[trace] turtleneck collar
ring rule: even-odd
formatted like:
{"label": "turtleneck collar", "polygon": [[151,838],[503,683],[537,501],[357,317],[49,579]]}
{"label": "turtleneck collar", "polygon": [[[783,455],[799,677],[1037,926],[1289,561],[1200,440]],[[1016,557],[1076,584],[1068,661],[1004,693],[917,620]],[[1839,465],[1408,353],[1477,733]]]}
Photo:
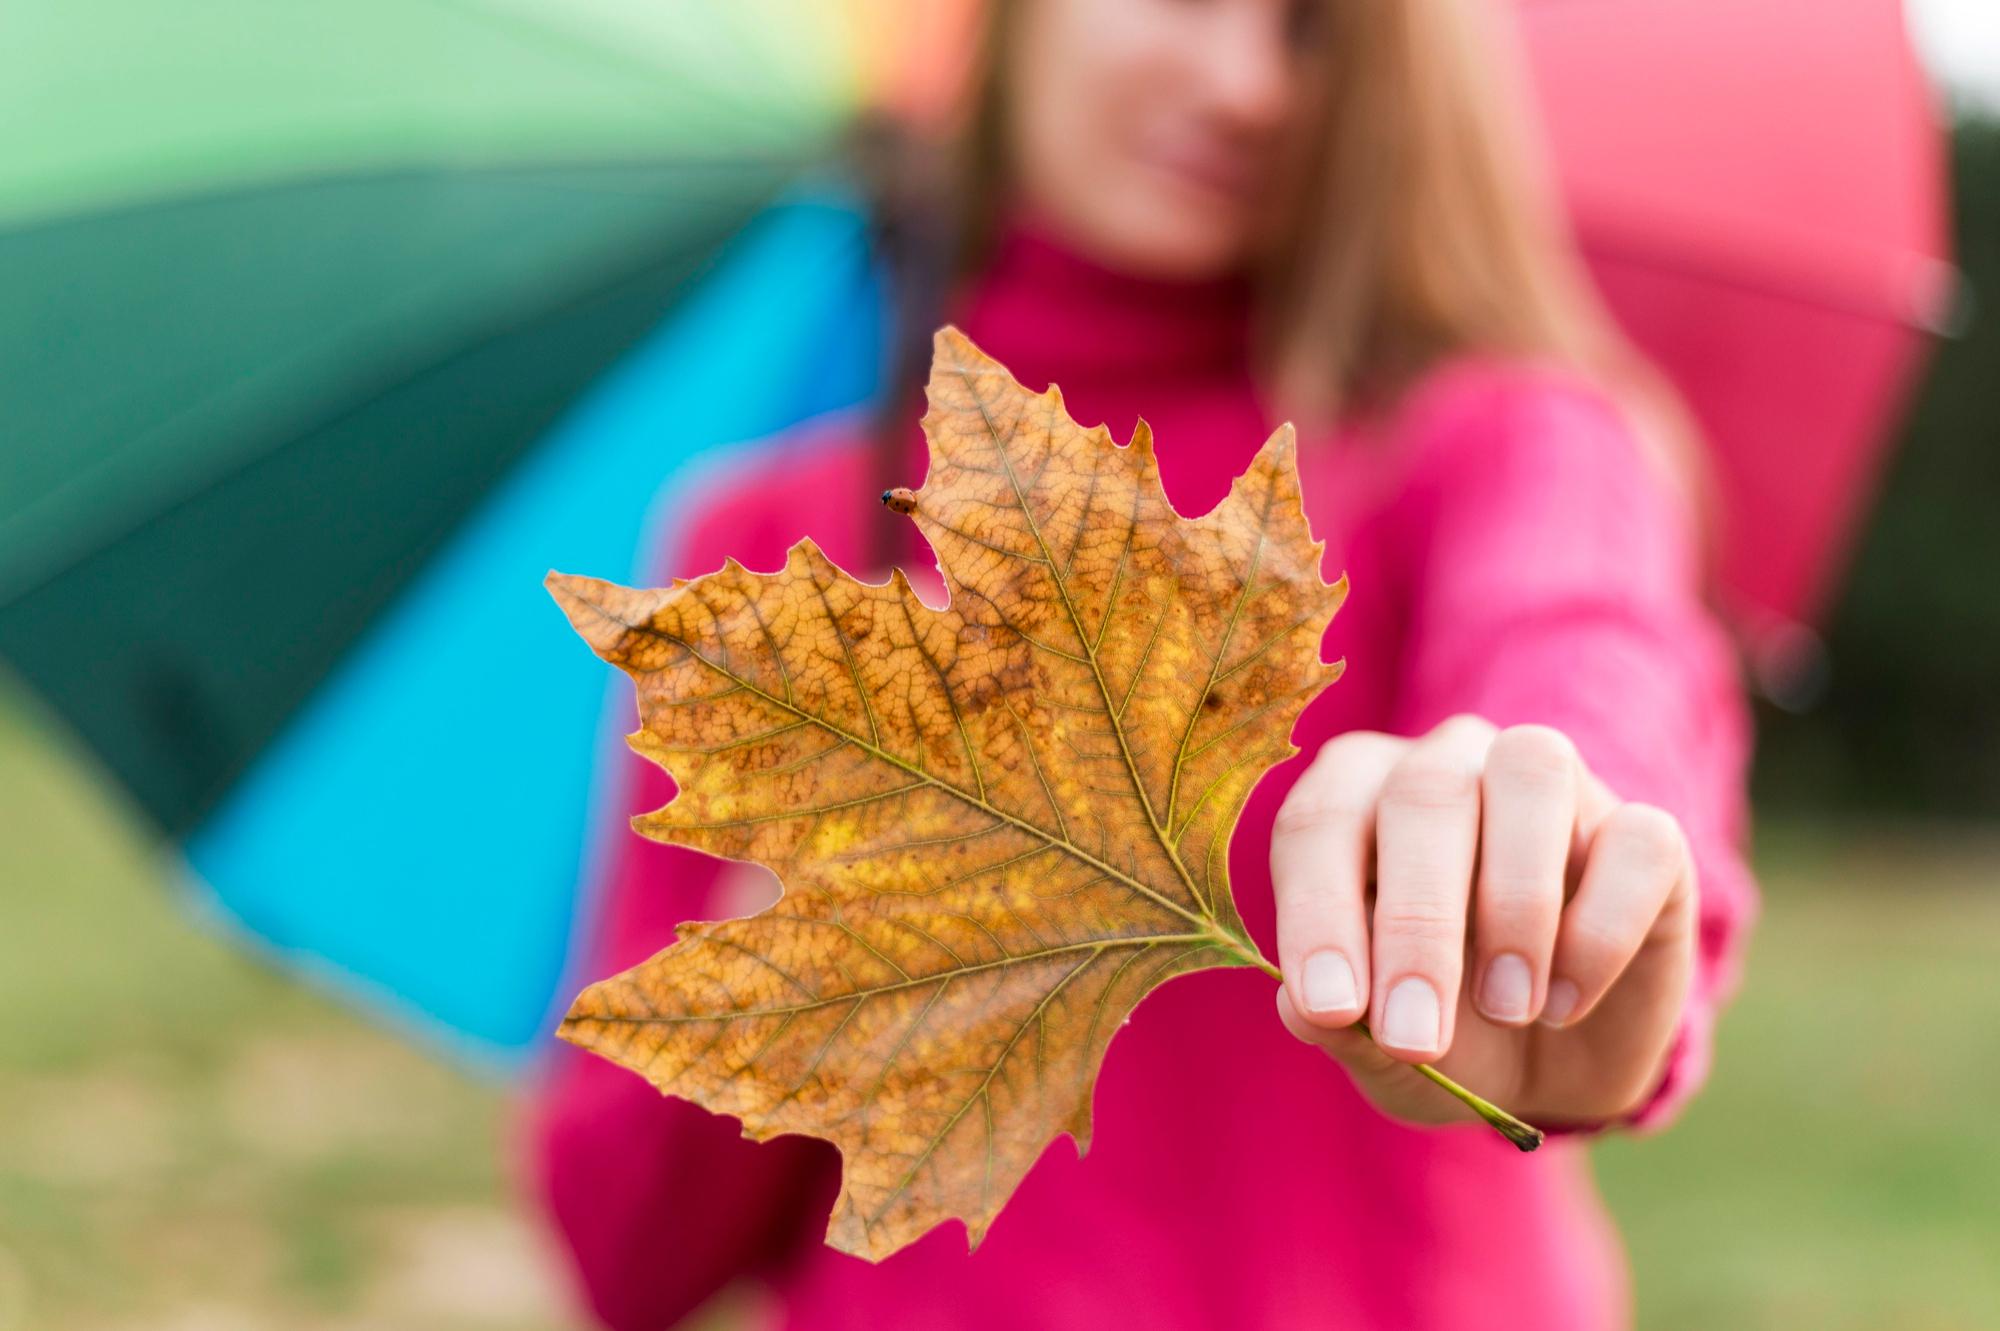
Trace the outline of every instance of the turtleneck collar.
{"label": "turtleneck collar", "polygon": [[1086,255],[1045,228],[1019,215],[1010,217],[999,233],[988,263],[961,294],[956,315],[971,336],[1027,382],[1118,384],[1186,375],[1246,377],[1251,285],[1245,277],[1185,280],[1144,277],[1120,271]]}
{"label": "turtleneck collar", "polygon": [[[1059,383],[1072,416],[1086,425],[1104,422],[1120,441],[1127,439],[1141,415],[1153,426],[1166,493],[1183,513],[1203,513],[1221,498],[1274,425],[1263,409],[1248,365],[1250,294],[1247,280],[1174,281],[1135,276],[1111,268],[1052,235],[1016,219],[1003,229],[988,263],[954,301],[951,316],[971,338],[1031,388]],[[913,430],[912,444],[921,458],[922,438]]]}

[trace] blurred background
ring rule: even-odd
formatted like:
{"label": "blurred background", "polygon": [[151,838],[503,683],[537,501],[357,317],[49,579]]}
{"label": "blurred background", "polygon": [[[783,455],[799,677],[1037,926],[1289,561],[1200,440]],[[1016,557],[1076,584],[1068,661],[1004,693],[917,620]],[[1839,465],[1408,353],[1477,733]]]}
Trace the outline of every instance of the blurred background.
{"label": "blurred background", "polygon": [[[850,297],[879,280],[850,189],[832,163],[858,114],[930,115],[951,81],[967,5],[815,0],[440,0],[312,4],[16,1],[0,19],[0,698],[0,1328],[554,1328],[572,1326],[556,1264],[506,1176],[511,1090],[568,993],[607,682],[541,597],[546,567],[620,574],[729,444],[870,394],[882,335]],[[1643,343],[1667,348],[1673,302],[1646,245],[1669,229],[1744,306],[1709,301],[1703,336],[1744,338],[1741,382],[1689,390],[1713,431],[1738,441],[1726,483],[1836,553],[1806,568],[1775,554],[1733,573],[1759,704],[1757,863],[1768,900],[1744,993],[1723,1028],[1714,1084],[1670,1135],[1600,1147],[1599,1171],[1631,1244],[1643,1327],[2000,1328],[2000,804],[2000,70],[2000,9],[1987,0],[1689,5],[1686,41],[1632,50],[1629,0],[1527,0],[1525,25],[1544,113],[1592,269]],[[1797,122],[1742,136],[1734,167],[1777,174],[1761,202],[1651,199],[1592,161],[1591,127],[1611,134],[1628,177],[1724,190],[1686,162],[1715,155],[1688,107],[1740,83],[1784,89]],[[1806,428],[1812,401],[1829,413],[1825,448],[1757,450],[1759,435]],[[1838,199],[1854,230],[1802,247],[1816,200]],[[1775,352],[1850,347],[1858,375]],[[1790,175],[1750,147],[1815,144]],[[1929,86],[1909,82],[1904,22]]]}

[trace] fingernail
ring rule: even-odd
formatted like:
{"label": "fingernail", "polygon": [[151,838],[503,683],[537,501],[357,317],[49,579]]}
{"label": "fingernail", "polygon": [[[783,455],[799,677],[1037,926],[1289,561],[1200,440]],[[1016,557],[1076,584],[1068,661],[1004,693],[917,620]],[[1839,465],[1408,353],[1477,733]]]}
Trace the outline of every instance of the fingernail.
{"label": "fingernail", "polygon": [[1553,1027],[1559,1027],[1564,1024],[1577,1006],[1579,992],[1575,983],[1565,980],[1557,980],[1551,983],[1541,1019],[1542,1024]]}
{"label": "fingernail", "polygon": [[1527,1019],[1532,1001],[1533,980],[1527,962],[1517,954],[1507,953],[1494,958],[1487,968],[1479,997],[1481,1010],[1489,1017],[1498,1021],[1518,1022]]}
{"label": "fingernail", "polygon": [[1359,1008],[1360,1002],[1354,971],[1344,955],[1336,951],[1324,950],[1311,954],[1305,961],[1302,974],[1302,987],[1307,1011],[1319,1013],[1351,1011]]}
{"label": "fingernail", "polygon": [[1390,1046],[1414,1052],[1428,1052],[1437,1049],[1441,1033],[1441,1008],[1436,990],[1427,981],[1413,977],[1398,982],[1389,994],[1384,1011],[1382,1042]]}

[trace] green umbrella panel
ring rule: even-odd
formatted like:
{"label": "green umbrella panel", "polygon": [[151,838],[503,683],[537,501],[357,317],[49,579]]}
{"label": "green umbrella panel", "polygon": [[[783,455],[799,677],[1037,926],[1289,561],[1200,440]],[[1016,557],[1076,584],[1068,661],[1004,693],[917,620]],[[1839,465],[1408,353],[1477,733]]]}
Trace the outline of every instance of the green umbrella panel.
{"label": "green umbrella panel", "polygon": [[43,1],[8,7],[0,117],[31,130],[0,172],[0,518],[0,653],[78,730],[165,831],[181,832],[201,815],[480,496],[608,363],[656,322],[716,247],[828,142],[853,94],[827,10],[800,2],[735,5],[545,4],[522,0],[277,5],[221,0],[164,8],[128,0],[82,8]]}

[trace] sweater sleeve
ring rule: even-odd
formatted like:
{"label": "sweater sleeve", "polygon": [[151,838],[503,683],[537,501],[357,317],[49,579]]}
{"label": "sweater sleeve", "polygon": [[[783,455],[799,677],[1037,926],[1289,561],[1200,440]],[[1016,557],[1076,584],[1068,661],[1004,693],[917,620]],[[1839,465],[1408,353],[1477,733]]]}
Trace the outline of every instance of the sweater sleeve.
{"label": "sweater sleeve", "polygon": [[1451,714],[1475,713],[1498,725],[1545,723],[1569,735],[1590,768],[1620,798],[1657,804],[1682,821],[1696,863],[1700,943],[1692,991],[1662,1082],[1628,1125],[1662,1125],[1699,1088],[1709,1064],[1715,1018],[1734,986],[1756,892],[1743,856],[1749,724],[1729,642],[1703,601],[1695,524],[1667,477],[1611,402],[1587,384],[1553,371],[1485,365],[1452,374],[1406,411],[1403,447],[1411,469],[1401,497],[1399,562],[1410,614],[1396,728],[1418,734]]}

